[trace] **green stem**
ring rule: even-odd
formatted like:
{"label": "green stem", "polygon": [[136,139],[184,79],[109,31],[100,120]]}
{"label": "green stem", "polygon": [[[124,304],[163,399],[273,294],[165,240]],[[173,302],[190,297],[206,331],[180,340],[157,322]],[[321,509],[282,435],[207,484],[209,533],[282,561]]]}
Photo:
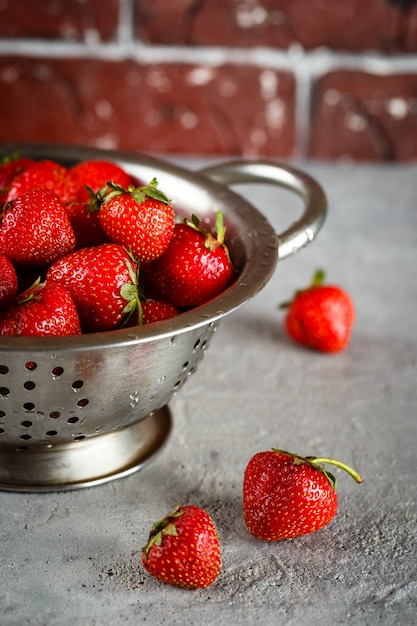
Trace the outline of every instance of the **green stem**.
{"label": "green stem", "polygon": [[363,481],[361,476],[353,469],[344,463],[332,458],[322,457],[316,457],[308,458],[307,456],[307,460],[314,465],[317,465],[326,463],[334,465],[342,469],[348,473],[357,483],[362,483]]}

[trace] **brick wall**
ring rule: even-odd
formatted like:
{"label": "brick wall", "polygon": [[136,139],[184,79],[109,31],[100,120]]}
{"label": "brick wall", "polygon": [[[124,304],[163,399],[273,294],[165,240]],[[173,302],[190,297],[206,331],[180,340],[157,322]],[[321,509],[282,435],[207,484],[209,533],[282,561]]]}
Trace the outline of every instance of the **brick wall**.
{"label": "brick wall", "polygon": [[417,159],[417,2],[413,0],[29,0],[0,0],[0,141],[55,141],[140,151],[272,157],[396,161]]}

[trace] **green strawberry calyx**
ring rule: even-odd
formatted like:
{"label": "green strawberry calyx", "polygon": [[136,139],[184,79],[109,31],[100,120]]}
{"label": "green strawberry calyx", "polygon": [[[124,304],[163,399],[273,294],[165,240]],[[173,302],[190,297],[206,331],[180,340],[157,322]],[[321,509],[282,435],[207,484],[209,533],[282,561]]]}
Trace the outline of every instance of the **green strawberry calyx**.
{"label": "green strawberry calyx", "polygon": [[174,521],[184,513],[178,505],[171,513],[167,515],[161,520],[154,523],[150,532],[147,544],[142,550],[142,551],[146,556],[152,547],[152,546],[161,547],[164,536],[178,536],[177,530]]}
{"label": "green strawberry calyx", "polygon": [[291,300],[281,303],[279,306],[280,309],[285,309],[289,308],[296,298],[300,294],[315,288],[322,286],[325,282],[326,276],[326,272],[322,268],[318,268],[315,272],[310,283],[307,287],[300,289],[296,290]]}
{"label": "green strawberry calyx", "polygon": [[[100,209],[101,201],[101,200],[98,192],[97,195],[89,185],[85,185],[88,194],[88,198],[87,202],[88,212],[91,213],[98,211]],[[76,202],[74,203],[70,203],[70,205],[73,204],[77,204]]]}
{"label": "green strawberry calyx", "polygon": [[18,151],[14,151],[14,152],[10,154],[6,154],[0,161],[0,165],[6,165],[18,160],[20,158],[20,154]]}
{"label": "green strawberry calyx", "polygon": [[345,471],[358,483],[362,483],[363,479],[358,472],[346,464],[336,459],[328,457],[303,456],[282,450],[272,448],[273,451],[282,454],[288,455],[293,457],[293,464],[298,465],[303,463],[307,463],[317,470],[323,473],[328,479],[333,489],[336,490],[336,477],[330,472],[323,468],[325,464],[333,465]]}
{"label": "green strawberry calyx", "polygon": [[220,247],[223,248],[229,262],[231,262],[227,246],[225,242],[226,228],[223,217],[223,212],[219,210],[216,212],[215,227],[215,231],[214,233],[202,227],[200,218],[194,214],[191,215],[191,220],[182,217],[182,222],[192,228],[196,231],[204,235],[205,239],[204,245],[206,249],[213,251]]}
{"label": "green strawberry calyx", "polygon": [[139,264],[137,264],[137,271],[134,270],[131,260],[126,260],[126,265],[129,273],[130,281],[123,284],[120,289],[120,296],[126,300],[127,302],[122,311],[124,318],[120,327],[125,327],[132,315],[136,312],[137,316],[137,324],[138,326],[142,325],[143,318],[142,307],[139,293],[138,284]]}
{"label": "green strawberry calyx", "polygon": [[114,198],[123,195],[130,195],[138,204],[142,204],[146,198],[150,198],[164,204],[170,205],[171,203],[167,196],[158,187],[158,182],[156,178],[153,178],[148,185],[137,187],[130,185],[126,188],[111,181],[107,182],[106,186],[99,190],[97,195],[99,203],[108,202]]}
{"label": "green strawberry calyx", "polygon": [[41,298],[41,293],[46,284],[45,282],[41,282],[41,277],[39,276],[32,284],[31,286],[22,293],[16,298],[16,304],[19,305],[25,304],[29,302],[35,301],[39,301]]}

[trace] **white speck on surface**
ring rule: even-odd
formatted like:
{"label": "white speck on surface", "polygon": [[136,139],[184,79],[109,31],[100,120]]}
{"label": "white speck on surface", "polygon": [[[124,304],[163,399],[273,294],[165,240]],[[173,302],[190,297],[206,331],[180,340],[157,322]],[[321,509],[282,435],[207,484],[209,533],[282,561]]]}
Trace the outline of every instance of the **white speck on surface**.
{"label": "white speck on surface", "polygon": [[187,111],[180,116],[180,120],[181,124],[185,129],[190,130],[194,129],[197,126],[199,117],[193,112],[189,111]]}
{"label": "white speck on surface", "polygon": [[236,95],[238,88],[236,82],[231,79],[223,79],[219,82],[218,89],[219,93],[221,97],[226,98],[230,98]]}
{"label": "white speck on surface", "polygon": [[20,74],[17,68],[13,65],[8,65],[2,70],[1,75],[1,77],[4,82],[8,84],[11,84],[15,82],[19,79]]}
{"label": "white speck on surface", "polygon": [[285,119],[285,103],[280,99],[276,98],[267,103],[265,112],[266,122],[268,127],[275,130],[280,129],[283,127]]}
{"label": "white speck on surface", "polygon": [[265,8],[260,6],[256,4],[252,5],[248,5],[242,4],[237,7],[236,14],[236,20],[237,24],[240,28],[247,29],[253,28],[258,26],[264,23],[268,18],[268,13]]}
{"label": "white speck on surface", "polygon": [[280,25],[285,24],[286,20],[287,22],[287,17],[284,11],[278,10],[273,10],[269,12],[269,19],[272,23],[276,25]]}
{"label": "white speck on surface", "polygon": [[361,115],[356,113],[348,113],[345,117],[344,122],[346,127],[355,132],[363,132],[367,126],[367,122],[365,118]]}
{"label": "white speck on surface", "polygon": [[94,143],[95,146],[102,149],[117,149],[119,145],[119,140],[118,136],[112,133],[110,133],[99,136]]}
{"label": "white speck on surface", "polygon": [[186,78],[187,82],[192,85],[198,86],[199,85],[205,85],[212,81],[216,77],[217,71],[215,68],[207,66],[201,66],[194,69],[187,73]]}
{"label": "white speck on surface", "polygon": [[96,103],[95,108],[95,109],[97,116],[103,120],[110,120],[113,114],[113,108],[109,101],[103,100],[101,100]]}
{"label": "white speck on surface", "polygon": [[172,83],[170,79],[162,69],[155,67],[148,71],[146,79],[148,86],[162,93],[169,92],[172,86]]}
{"label": "white speck on surface", "polygon": [[87,28],[83,31],[84,35],[85,42],[91,45],[93,45],[100,42],[100,37],[98,31],[94,28]]}
{"label": "white speck on surface", "polygon": [[407,116],[409,112],[409,108],[408,103],[404,98],[400,98],[396,97],[398,98],[393,98],[389,99],[386,103],[386,108],[388,112],[393,118],[398,119],[403,119]]}
{"label": "white speck on surface", "polygon": [[276,95],[278,87],[278,82],[279,82],[277,74],[273,70],[267,69],[260,72],[259,79],[261,95],[265,100],[268,99],[274,98]]}
{"label": "white speck on surface", "polygon": [[325,104],[329,106],[333,107],[339,104],[341,99],[341,95],[339,91],[335,89],[331,88],[333,89],[329,89],[324,93],[324,97],[323,99]]}

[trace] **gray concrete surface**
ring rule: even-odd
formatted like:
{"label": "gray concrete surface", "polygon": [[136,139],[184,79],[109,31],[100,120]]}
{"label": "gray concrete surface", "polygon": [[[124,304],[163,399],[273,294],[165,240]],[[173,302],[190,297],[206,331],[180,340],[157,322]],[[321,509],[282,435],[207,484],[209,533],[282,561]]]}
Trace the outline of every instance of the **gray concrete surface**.
{"label": "gray concrete surface", "polygon": [[[46,494],[0,493],[0,608],[2,625],[122,625],[144,624],[233,626],[254,624],[300,626],[310,624],[417,625],[416,541],[417,295],[417,165],[388,166],[305,164],[304,168],[324,184],[330,204],[329,218],[315,243],[293,257],[282,262],[264,290],[245,307],[223,320],[201,365],[171,403],[175,430],[162,454],[142,470],[126,478],[84,490]],[[298,539],[269,544],[253,539],[246,530],[241,511],[242,476],[247,461],[256,452],[275,446],[299,453],[334,456],[355,467],[365,478],[362,486],[338,471],[339,512],[334,520],[320,532]],[[207,508],[215,520],[221,540],[223,565],[219,579],[206,590],[189,591],[164,585],[147,576],[140,564],[140,552],[152,523],[178,503],[192,502]],[[286,338],[277,306],[297,288],[304,285],[317,267],[325,267],[329,281],[339,283],[351,292],[358,310],[352,342],[346,351],[334,356],[312,353],[294,345]],[[298,203],[272,188],[241,188],[264,211],[278,231],[294,218]]]}

